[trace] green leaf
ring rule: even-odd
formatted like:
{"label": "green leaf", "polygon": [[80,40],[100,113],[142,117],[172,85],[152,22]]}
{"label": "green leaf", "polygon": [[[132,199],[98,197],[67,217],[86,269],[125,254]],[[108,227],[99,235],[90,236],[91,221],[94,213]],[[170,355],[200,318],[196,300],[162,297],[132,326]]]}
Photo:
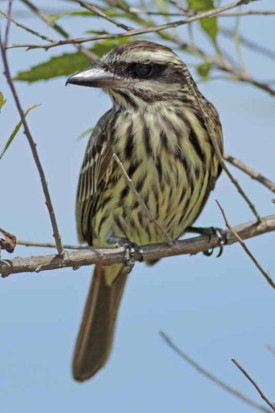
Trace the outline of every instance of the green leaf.
{"label": "green leaf", "polygon": [[[91,65],[90,59],[79,52],[74,53],[67,53],[59,56],[53,57],[49,60],[33,67],[26,71],[20,71],[13,80],[25,81],[30,83],[42,80],[46,80],[61,76],[67,76],[73,73],[84,69]],[[117,45],[128,41],[130,39],[126,37],[114,40],[112,39],[107,39],[103,41],[96,42],[90,50],[100,57],[105,54]]]}
{"label": "green leaf", "polygon": [[[212,18],[207,18],[199,20],[199,22],[202,28],[212,41],[215,46],[217,46],[218,23],[217,17],[210,17]],[[212,9],[215,8],[214,0],[187,0],[189,8],[190,8],[199,12],[207,11]]]}
{"label": "green leaf", "polygon": [[83,32],[86,34],[95,34],[97,35],[108,34],[110,33],[105,30],[87,30]]}
{"label": "green leaf", "polygon": [[[14,129],[9,138],[6,144],[5,145],[3,150],[0,154],[0,160],[1,160],[8,148],[14,139],[19,130],[22,125],[22,120],[20,120]],[[30,107],[24,112],[25,117],[27,116],[30,111],[36,108],[41,105],[34,105]]]}
{"label": "green leaf", "polygon": [[202,78],[207,79],[212,68],[212,64],[206,62],[201,64],[196,67],[197,72]]}
{"label": "green leaf", "polygon": [[[98,16],[94,13],[90,11],[73,11],[69,12],[65,12],[54,15],[49,16],[49,25],[51,25],[61,18],[64,17],[72,17],[70,16],[79,17],[96,17]],[[125,17],[125,13],[118,12],[115,8],[107,8],[109,9],[104,9],[104,13],[111,17]]]}
{"label": "green leaf", "polygon": [[153,1],[158,10],[162,13],[164,13],[168,11],[168,5],[167,0],[155,0]]}
{"label": "green leaf", "polygon": [[6,102],[6,99],[5,99],[3,94],[2,93],[1,91],[0,94],[0,112],[2,108]]}
{"label": "green leaf", "polygon": [[82,133],[82,134],[78,136],[77,140],[80,140],[86,136],[91,134],[94,129],[94,127],[93,127],[91,128],[90,128]]}

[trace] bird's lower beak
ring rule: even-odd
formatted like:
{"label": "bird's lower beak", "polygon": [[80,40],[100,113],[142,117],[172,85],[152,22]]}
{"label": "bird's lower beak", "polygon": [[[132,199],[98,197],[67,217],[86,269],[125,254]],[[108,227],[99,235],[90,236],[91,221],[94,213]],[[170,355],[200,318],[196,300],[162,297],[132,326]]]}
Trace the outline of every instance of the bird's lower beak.
{"label": "bird's lower beak", "polygon": [[70,83],[72,84],[92,87],[105,88],[111,87],[117,85],[121,81],[120,77],[101,67],[96,65],[92,67],[76,73],[72,75],[67,79],[66,84]]}

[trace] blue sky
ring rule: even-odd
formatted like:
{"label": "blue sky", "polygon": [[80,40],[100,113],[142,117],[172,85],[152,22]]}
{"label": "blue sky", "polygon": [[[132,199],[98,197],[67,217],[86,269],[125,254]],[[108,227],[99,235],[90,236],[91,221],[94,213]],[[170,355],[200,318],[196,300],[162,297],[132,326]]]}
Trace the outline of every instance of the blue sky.
{"label": "blue sky", "polygon": [[[274,305],[273,291],[238,245],[226,247],[221,258],[206,258],[202,254],[164,259],[152,269],[138,263],[129,278],[120,312],[114,347],[109,363],[94,379],[80,385],[72,380],[70,368],[73,349],[92,270],[86,267],[75,271],[68,269],[44,272],[36,275],[20,274],[1,280],[0,297],[0,410],[10,413],[25,411],[29,413],[61,410],[69,413],[77,410],[102,412],[113,411],[139,413],[190,412],[205,411],[230,413],[234,411],[248,412],[252,409],[219,388],[182,361],[160,338],[158,330],[163,330],[187,353],[211,372],[252,398],[261,402],[255,391],[229,359],[236,357],[258,382],[270,398],[274,400],[274,357],[266,348],[267,343],[275,348],[273,319]],[[40,107],[31,112],[28,119],[46,174],[63,240],[67,243],[76,243],[74,207],[77,178],[86,143],[85,139],[78,142],[77,137],[85,130],[95,125],[97,120],[111,105],[110,99],[100,91],[88,88],[64,87],[65,77],[29,85],[17,82],[16,86],[24,108],[41,103]],[[250,86],[232,81],[219,80],[200,84],[200,89],[218,108],[223,124],[226,152],[236,156],[274,180],[275,123],[274,102],[270,96]],[[1,226],[21,239],[37,241],[52,241],[52,233],[37,172],[25,136],[20,133],[0,163],[1,177]],[[251,213],[224,173],[197,224],[224,226],[215,198],[223,205],[232,225],[253,219]],[[274,17],[244,17],[241,24],[242,34],[274,50]],[[264,216],[274,213],[274,206],[271,202],[272,195],[268,190],[236,170],[232,170]],[[274,234],[268,234],[246,242],[263,266],[275,279]],[[56,49],[50,52],[15,50],[8,52],[12,74],[62,52]],[[1,149],[19,118],[1,73],[1,89],[8,100],[1,114]],[[260,79],[274,79],[274,61],[244,50],[247,69]],[[12,257],[52,253],[49,249],[18,247]],[[31,16],[24,16],[24,22],[53,37],[57,36],[48,27]],[[11,42],[30,42],[32,38],[19,28],[12,27]],[[83,34],[83,20],[65,21],[65,25],[74,35]],[[273,0],[265,0],[255,4],[254,8],[272,9]],[[65,3],[49,0],[46,5],[52,8],[69,7]],[[190,55],[180,54],[187,64],[194,61]],[[90,29],[110,27],[100,21]],[[224,19],[222,23],[228,26],[233,24],[232,20]],[[186,37],[187,29],[180,29],[179,34]],[[20,4],[15,3],[15,10],[24,9]],[[6,252],[2,252],[2,258],[12,258]],[[229,41],[224,41],[224,48],[230,48]],[[73,51],[69,45],[64,51]],[[210,51],[208,43],[203,44]]]}

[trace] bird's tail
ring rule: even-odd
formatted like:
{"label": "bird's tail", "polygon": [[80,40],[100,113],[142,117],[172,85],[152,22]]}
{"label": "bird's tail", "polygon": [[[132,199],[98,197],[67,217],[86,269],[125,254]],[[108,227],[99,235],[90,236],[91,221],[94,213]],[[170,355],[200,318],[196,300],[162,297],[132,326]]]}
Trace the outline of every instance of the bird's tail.
{"label": "bird's tail", "polygon": [[95,374],[99,369],[103,367],[107,360],[112,346],[116,319],[125,284],[127,277],[127,272],[124,266],[120,264],[115,264],[111,266],[105,267],[100,265],[96,265],[91,286],[88,295],[82,321],[78,335],[73,360],[73,377],[78,381],[85,381]]}

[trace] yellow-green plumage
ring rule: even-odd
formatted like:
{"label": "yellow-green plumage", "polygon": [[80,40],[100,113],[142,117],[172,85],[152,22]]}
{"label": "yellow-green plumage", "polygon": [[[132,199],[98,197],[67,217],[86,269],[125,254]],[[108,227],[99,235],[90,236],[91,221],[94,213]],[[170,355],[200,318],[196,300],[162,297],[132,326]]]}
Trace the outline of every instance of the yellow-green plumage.
{"label": "yellow-green plumage", "polygon": [[[110,95],[114,103],[114,107],[100,119],[88,144],[80,175],[77,202],[78,231],[80,239],[91,245],[109,245],[110,238],[115,237],[126,238],[140,245],[165,241],[164,232],[168,233],[171,240],[180,237],[195,220],[201,211],[220,173],[220,166],[211,143],[201,108],[206,112],[211,121],[218,144],[222,148],[222,134],[219,120],[216,110],[198,91],[184,63],[168,48],[149,42],[131,42],[113,50],[101,60],[96,73],[101,73],[90,85],[86,72],[82,79],[83,84],[103,87]],[[96,372],[106,361],[110,350],[118,305],[126,279],[126,272],[121,264],[96,270],[92,288],[90,291],[83,321],[77,343],[74,362],[74,374],[77,380],[84,380]],[[147,215],[127,183],[122,171],[113,158],[114,152],[118,157],[135,187],[153,216],[162,227],[163,231]],[[89,348],[92,344],[94,354],[89,356]],[[151,71],[149,76],[143,76],[148,70],[148,66]],[[103,311],[97,311],[101,305]],[[78,80],[70,83],[81,83]],[[188,83],[192,81],[192,89]],[[198,94],[195,98],[193,90]],[[111,71],[112,76],[106,76]]]}

